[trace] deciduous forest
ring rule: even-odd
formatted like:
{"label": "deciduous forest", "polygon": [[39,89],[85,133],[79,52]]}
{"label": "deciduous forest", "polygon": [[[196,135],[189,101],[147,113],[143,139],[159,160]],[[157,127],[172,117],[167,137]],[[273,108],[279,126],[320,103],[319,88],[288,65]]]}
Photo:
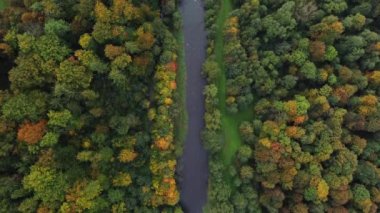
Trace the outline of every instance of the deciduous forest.
{"label": "deciduous forest", "polygon": [[[189,7],[186,14],[205,15],[204,24],[195,23],[181,17],[178,0],[0,0],[0,212],[44,213],[107,212],[162,212],[173,213],[190,212],[185,204],[195,204],[206,213],[261,212],[278,213],[376,213],[380,211],[380,0],[191,0],[199,3],[188,4],[183,0],[181,7]],[[188,196],[186,203],[181,200],[181,188],[184,184],[205,196],[205,187],[196,188],[188,178],[185,182],[180,172],[192,172],[208,181],[207,199]],[[183,150],[189,151],[187,161],[200,160],[192,144],[200,145],[200,137],[208,155],[208,164],[201,161],[210,174],[203,174],[181,166]],[[193,104],[186,94],[192,94],[192,86],[205,84],[186,81],[186,73],[197,79],[201,71],[207,82],[203,90],[204,100]],[[204,63],[197,60],[203,69],[186,70],[185,54],[200,54],[203,43],[207,31],[206,57]],[[203,130],[192,131],[200,134],[188,138],[187,116],[189,108],[204,124]],[[203,37],[193,34],[190,40],[184,33],[184,26],[200,26]],[[203,41],[189,44],[197,36]],[[197,179],[196,184],[206,185]],[[203,149],[205,162],[207,156]]]}
{"label": "deciduous forest", "polygon": [[137,0],[13,0],[0,2],[2,6],[8,6],[0,12],[0,180],[0,212],[182,212],[178,204],[179,193],[175,176],[176,161],[180,153],[180,143],[175,143],[174,123],[178,110],[175,103],[178,43],[175,34],[181,25],[175,0],[155,1]]}
{"label": "deciduous forest", "polygon": [[[380,128],[379,88],[380,84],[380,40],[379,29],[380,1],[360,0],[317,1],[309,0],[271,0],[223,1],[207,0],[208,57],[203,70],[209,82],[205,90],[207,108],[205,116],[206,126],[203,134],[205,145],[210,153],[210,173],[209,200],[206,208],[211,212],[377,212],[380,201],[380,164],[379,160]],[[228,128],[234,128],[228,117],[234,118],[239,136],[234,138],[226,134]],[[230,161],[224,150],[232,143],[238,144]]]}
{"label": "deciduous forest", "polygon": [[207,212],[327,212],[331,213],[358,212],[379,213],[380,195],[380,107],[379,102],[380,70],[380,2],[376,0],[244,0],[229,1],[205,0],[207,12],[206,22],[208,33],[208,56],[203,70],[209,82],[204,91],[206,98],[205,129],[203,135],[205,146],[210,152],[210,173],[209,199],[206,208]]}

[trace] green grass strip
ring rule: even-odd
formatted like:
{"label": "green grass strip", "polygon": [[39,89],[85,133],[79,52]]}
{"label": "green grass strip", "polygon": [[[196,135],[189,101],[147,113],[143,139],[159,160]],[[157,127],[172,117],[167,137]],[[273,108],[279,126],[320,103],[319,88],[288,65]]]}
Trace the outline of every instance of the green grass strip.
{"label": "green grass strip", "polygon": [[219,109],[221,113],[222,131],[224,135],[225,145],[221,153],[223,162],[227,167],[233,163],[234,161],[235,154],[239,148],[242,143],[241,138],[239,134],[239,126],[242,121],[247,121],[253,119],[253,111],[249,108],[234,114],[229,113],[226,108],[226,85],[227,81],[226,76],[226,67],[224,63],[224,30],[225,24],[228,18],[230,13],[233,9],[232,4],[230,0],[221,0],[221,7],[217,19],[217,29],[215,43],[215,48],[216,62],[218,63],[221,70],[217,83],[219,100]]}
{"label": "green grass strip", "polygon": [[184,38],[183,31],[181,30],[176,34],[179,51],[178,52],[178,57],[177,61],[178,65],[178,70],[176,78],[177,88],[177,93],[176,100],[178,113],[178,117],[175,121],[175,136],[177,147],[181,148],[177,149],[180,153],[175,153],[179,156],[182,155],[182,150],[185,142],[187,131],[187,125],[188,117],[187,119],[186,98],[186,71],[184,43]]}
{"label": "green grass strip", "polygon": [[3,10],[7,5],[7,4],[6,0],[0,0],[0,10]]}

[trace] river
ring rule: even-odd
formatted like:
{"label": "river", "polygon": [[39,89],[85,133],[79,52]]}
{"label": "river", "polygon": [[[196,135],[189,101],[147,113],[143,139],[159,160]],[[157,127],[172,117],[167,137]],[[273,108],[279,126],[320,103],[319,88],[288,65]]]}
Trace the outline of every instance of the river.
{"label": "river", "polygon": [[201,132],[204,127],[204,111],[205,113],[203,90],[206,82],[201,73],[202,67],[206,54],[206,33],[204,25],[204,5],[202,0],[182,0],[180,8],[183,21],[183,28],[185,51],[185,59],[187,72],[186,87],[186,104],[188,116],[188,128],[181,164],[182,168],[180,172],[181,179],[180,183],[181,197],[181,205],[186,213],[200,213],[207,200],[208,178],[208,156],[202,145],[201,138]]}

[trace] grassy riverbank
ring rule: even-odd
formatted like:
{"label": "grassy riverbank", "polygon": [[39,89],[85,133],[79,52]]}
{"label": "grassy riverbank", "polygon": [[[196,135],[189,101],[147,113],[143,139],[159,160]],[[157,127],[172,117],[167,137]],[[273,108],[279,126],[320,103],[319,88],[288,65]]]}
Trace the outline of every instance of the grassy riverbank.
{"label": "grassy riverbank", "polygon": [[222,152],[222,159],[225,165],[228,166],[233,162],[235,155],[241,144],[241,139],[239,133],[239,126],[242,121],[249,120],[253,119],[253,114],[252,110],[248,109],[239,112],[235,114],[229,113],[226,108],[226,82],[227,84],[226,75],[226,68],[224,62],[224,29],[225,23],[228,18],[230,13],[234,9],[230,0],[222,0],[220,10],[218,14],[217,21],[217,30],[215,42],[215,46],[216,60],[221,70],[221,73],[217,82],[217,85],[219,93],[219,108],[221,112],[222,131],[224,135],[225,145]]}
{"label": "grassy riverbank", "polygon": [[4,9],[7,5],[7,1],[5,0],[0,0],[0,10]]}
{"label": "grassy riverbank", "polygon": [[184,38],[183,31],[181,30],[176,34],[178,46],[178,60],[177,58],[178,70],[176,79],[177,87],[176,99],[177,107],[177,117],[175,121],[175,136],[177,143],[178,150],[181,152],[176,155],[182,155],[182,150],[185,142],[187,130],[187,125],[188,117],[187,119],[186,98],[186,71],[184,43]]}

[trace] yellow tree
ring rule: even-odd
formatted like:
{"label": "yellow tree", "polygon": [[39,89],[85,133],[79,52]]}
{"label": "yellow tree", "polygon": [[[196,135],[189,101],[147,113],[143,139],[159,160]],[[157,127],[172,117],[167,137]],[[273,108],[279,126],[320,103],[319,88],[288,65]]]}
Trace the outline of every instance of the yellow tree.
{"label": "yellow tree", "polygon": [[111,17],[112,13],[111,12],[101,1],[97,1],[95,5],[95,9],[94,10],[95,16],[97,20],[98,21],[107,23],[111,22]]}
{"label": "yellow tree", "polygon": [[140,48],[144,50],[150,49],[153,45],[155,43],[155,39],[152,33],[152,26],[149,24],[144,24],[144,25],[138,28],[136,32],[137,38],[138,36],[137,41],[138,43]]}

